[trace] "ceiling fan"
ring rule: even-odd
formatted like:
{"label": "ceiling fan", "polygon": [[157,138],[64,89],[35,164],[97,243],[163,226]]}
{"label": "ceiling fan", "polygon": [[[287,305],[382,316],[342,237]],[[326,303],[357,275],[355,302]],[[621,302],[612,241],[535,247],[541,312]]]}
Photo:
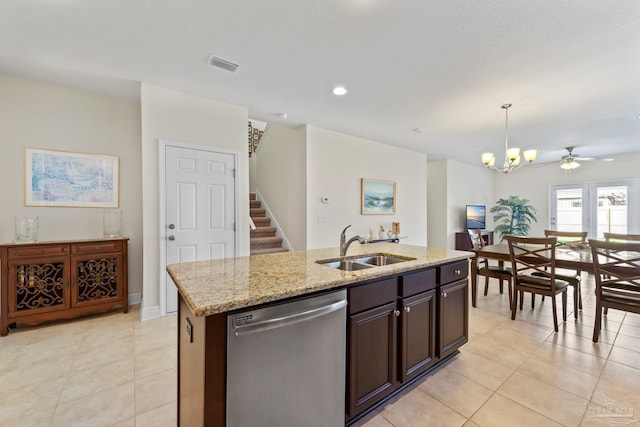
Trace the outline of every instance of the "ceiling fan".
{"label": "ceiling fan", "polygon": [[596,160],[605,161],[612,161],[612,158],[601,158],[587,157],[583,157],[576,153],[573,153],[573,149],[576,148],[572,146],[564,148],[568,151],[568,154],[562,156],[562,161],[560,167],[566,170],[571,170],[576,168],[580,166],[580,162],[579,164],[578,161],[592,161]]}

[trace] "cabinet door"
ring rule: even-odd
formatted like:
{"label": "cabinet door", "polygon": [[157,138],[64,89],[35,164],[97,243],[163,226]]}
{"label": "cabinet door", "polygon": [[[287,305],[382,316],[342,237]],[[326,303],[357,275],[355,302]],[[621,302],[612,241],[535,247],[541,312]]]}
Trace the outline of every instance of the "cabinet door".
{"label": "cabinet door", "polygon": [[76,256],[72,257],[72,267],[73,271],[72,280],[72,306],[78,306],[89,305],[102,303],[110,301],[118,301],[122,299],[122,254],[109,254],[88,256]]}
{"label": "cabinet door", "polygon": [[468,341],[468,287],[467,278],[441,287],[439,298],[439,318],[440,322],[439,345],[439,355],[441,359],[457,351],[459,347]]}
{"label": "cabinet door", "polygon": [[348,386],[349,416],[352,417],[379,401],[396,389],[396,339],[397,317],[399,313],[396,309],[396,301],[348,317],[349,319],[349,371]]}
{"label": "cabinet door", "polygon": [[70,305],[69,286],[69,263],[67,257],[49,257],[45,258],[16,259],[8,262],[8,312],[11,317],[36,314],[68,309]]}
{"label": "cabinet door", "polygon": [[435,289],[410,297],[401,300],[401,330],[400,379],[403,383],[423,372],[433,364],[435,360]]}

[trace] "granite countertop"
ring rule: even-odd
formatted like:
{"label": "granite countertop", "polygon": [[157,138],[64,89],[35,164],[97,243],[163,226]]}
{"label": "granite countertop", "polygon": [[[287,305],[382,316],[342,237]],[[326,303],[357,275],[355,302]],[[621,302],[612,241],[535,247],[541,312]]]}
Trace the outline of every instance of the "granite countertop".
{"label": "granite countertop", "polygon": [[468,258],[474,255],[468,252],[390,243],[376,243],[363,245],[353,245],[349,248],[348,256],[378,253],[414,258],[415,260],[389,265],[354,271],[344,271],[317,264],[316,260],[339,259],[339,248],[307,250],[185,263],[175,264],[166,267],[178,290],[195,316],[206,316],[324,290],[342,287],[349,284]]}

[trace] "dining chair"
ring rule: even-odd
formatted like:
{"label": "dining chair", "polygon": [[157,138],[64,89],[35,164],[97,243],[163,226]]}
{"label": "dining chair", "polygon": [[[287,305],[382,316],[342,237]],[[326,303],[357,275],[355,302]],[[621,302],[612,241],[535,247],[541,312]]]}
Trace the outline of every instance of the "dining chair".
{"label": "dining chair", "polygon": [[[570,231],[548,230],[544,230],[544,235],[547,237],[556,237],[558,244],[563,244],[567,245],[574,244],[587,244],[587,231]],[[563,274],[563,270],[556,274],[557,278],[567,281],[574,289],[574,314],[577,319],[578,309],[582,310],[581,280],[581,271],[577,270],[572,274]]]}
{"label": "dining chair", "polygon": [[[640,242],[640,234],[632,234],[618,233],[604,232],[603,237],[605,241],[631,242]],[[607,315],[608,313],[608,307],[604,307],[604,314]]]}
{"label": "dining chair", "polygon": [[591,248],[593,261],[596,287],[596,307],[593,342],[598,342],[601,326],[603,309],[611,308],[640,314],[640,241],[617,242],[590,239],[589,243]]}
{"label": "dining chair", "polygon": [[[477,260],[478,270],[478,275],[485,278],[484,296],[488,295],[489,278],[499,279],[499,290],[502,295],[503,293],[503,281],[507,280],[508,286],[509,306],[511,310],[512,302],[512,274],[510,268],[502,265],[502,263],[497,266],[490,265],[488,260],[484,258],[480,258]],[[468,229],[468,233],[472,249],[480,249],[485,246],[485,242],[482,236],[482,230],[478,229]]]}
{"label": "dining chair", "polygon": [[556,301],[556,296],[561,293],[563,321],[566,321],[567,309],[567,291],[569,283],[556,277],[556,262],[555,253],[557,242],[556,237],[527,237],[507,235],[514,284],[512,311],[512,320],[515,320],[518,302],[518,296],[520,292],[520,310],[522,310],[522,293],[527,292],[551,297],[553,314],[554,330],[558,332],[558,325]]}
{"label": "dining chair", "polygon": [[604,232],[603,237],[605,241],[631,242],[640,242],[640,234],[630,234],[618,233]]}

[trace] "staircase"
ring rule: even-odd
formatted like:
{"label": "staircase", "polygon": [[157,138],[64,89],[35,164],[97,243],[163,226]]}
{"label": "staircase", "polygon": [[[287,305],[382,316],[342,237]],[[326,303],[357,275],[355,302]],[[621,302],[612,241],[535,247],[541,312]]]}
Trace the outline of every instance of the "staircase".
{"label": "staircase", "polygon": [[282,239],[276,236],[276,227],[271,226],[271,219],[266,216],[266,210],[261,207],[261,202],[256,199],[256,193],[250,193],[250,215],[257,229],[250,231],[250,254],[252,255],[282,252],[286,252],[289,250],[282,247]]}

